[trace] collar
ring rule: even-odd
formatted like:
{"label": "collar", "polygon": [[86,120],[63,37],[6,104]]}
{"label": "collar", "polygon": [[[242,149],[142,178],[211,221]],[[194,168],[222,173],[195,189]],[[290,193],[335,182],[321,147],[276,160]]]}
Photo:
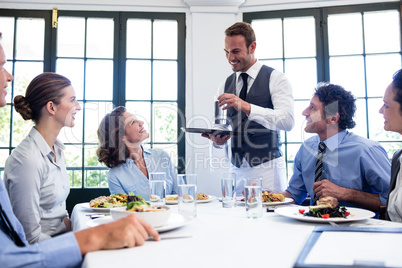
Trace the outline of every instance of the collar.
{"label": "collar", "polygon": [[[30,133],[29,131],[29,135],[33,140],[37,146],[39,150],[43,156],[46,156],[50,154],[53,156],[55,155],[41,134],[37,131],[35,127],[32,127]],[[64,150],[65,148],[64,144],[57,139],[56,140],[54,144],[55,148],[56,151],[56,148],[60,148],[60,149]]]}
{"label": "collar", "polygon": [[325,144],[330,151],[333,151],[338,148],[340,143],[342,143],[343,140],[348,133],[346,130],[343,130],[341,131],[329,138],[324,141]]}
{"label": "collar", "polygon": [[150,149],[146,148],[145,148],[142,146],[141,145],[143,152],[144,153],[148,155],[151,155],[152,153]]}
{"label": "collar", "polygon": [[[255,80],[259,72],[263,65],[262,64],[262,63],[257,60],[246,72],[253,80]],[[237,82],[242,72],[236,72],[236,80]]]}

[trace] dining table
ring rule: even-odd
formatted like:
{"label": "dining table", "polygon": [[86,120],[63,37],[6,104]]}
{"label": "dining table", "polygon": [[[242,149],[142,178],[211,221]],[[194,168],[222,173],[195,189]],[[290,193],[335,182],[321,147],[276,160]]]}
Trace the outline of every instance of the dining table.
{"label": "dining table", "polygon": [[[274,211],[275,207],[264,207],[264,213],[260,219],[247,219],[245,205],[239,202],[234,208],[223,208],[218,197],[211,201],[197,204],[197,214],[195,219],[189,219],[182,216],[178,213],[177,205],[170,205],[171,211],[171,220],[176,221],[170,228],[160,229],[160,241],[147,240],[143,246],[113,250],[104,250],[88,253],[84,258],[82,266],[86,268],[111,267],[189,267],[195,268],[216,267],[293,267],[301,254],[305,249],[314,230],[319,227],[332,227],[328,222],[308,222],[280,215]],[[103,213],[95,212],[81,204],[76,204],[72,213],[72,225],[74,231],[92,227],[112,220],[107,212]],[[369,218],[362,220],[331,224],[343,227],[351,227],[383,230],[384,229],[402,230],[402,224],[393,222]],[[389,243],[397,243],[393,246],[399,249],[402,242],[402,233],[398,236],[392,236],[396,238]],[[287,208],[298,209],[296,204],[282,204],[276,208]],[[363,247],[365,243],[364,239],[357,238],[356,242]],[[93,219],[95,214],[100,214],[98,219]]]}

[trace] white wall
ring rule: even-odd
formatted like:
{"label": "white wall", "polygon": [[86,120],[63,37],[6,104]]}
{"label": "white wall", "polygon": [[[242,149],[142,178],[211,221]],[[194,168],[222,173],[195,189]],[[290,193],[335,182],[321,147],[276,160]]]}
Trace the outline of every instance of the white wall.
{"label": "white wall", "polygon": [[[185,12],[187,32],[186,41],[186,114],[187,120],[197,117],[209,119],[212,123],[213,111],[213,98],[219,85],[231,72],[230,66],[227,62],[223,51],[224,43],[224,30],[237,21],[241,21],[243,12],[306,8],[342,5],[362,4],[380,2],[399,2],[395,0],[384,1],[366,0],[355,0],[351,1],[335,0],[318,1],[314,0],[144,0],[29,0],[0,0],[0,8],[21,9],[34,9],[51,10],[54,6],[61,10],[80,10],[166,12]],[[219,175],[224,169],[211,169],[209,165],[210,150],[209,141],[195,134],[187,134],[186,155],[188,172],[194,172],[198,174],[199,192],[215,195],[220,195],[219,184]],[[214,156],[223,157],[223,153],[219,154],[215,151]]]}

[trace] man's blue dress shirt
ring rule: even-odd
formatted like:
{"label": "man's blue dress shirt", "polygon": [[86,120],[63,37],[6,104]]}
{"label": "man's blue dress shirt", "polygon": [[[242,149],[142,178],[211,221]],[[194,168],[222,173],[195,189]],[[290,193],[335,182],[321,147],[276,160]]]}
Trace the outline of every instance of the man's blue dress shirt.
{"label": "man's blue dress shirt", "polygon": [[40,242],[29,245],[25,238],[23,227],[15,216],[12,210],[9,198],[2,179],[0,179],[0,202],[3,209],[12,225],[26,246],[24,247],[17,247],[5,231],[0,228],[0,267],[79,267],[81,263],[82,258],[78,244],[73,232],[69,232],[59,236]]}
{"label": "man's blue dress shirt", "polygon": [[[390,161],[385,150],[378,143],[344,130],[324,141],[327,147],[324,152],[323,161],[323,167],[322,180],[326,179],[339,186],[370,193],[378,193],[382,204],[385,206],[388,194],[390,181]],[[307,196],[313,197],[314,193],[313,188],[316,162],[317,158],[319,139],[318,135],[310,138],[303,143],[295,157],[294,168],[294,172],[289,182],[289,187],[286,189],[297,203],[300,204],[305,200]],[[357,206],[346,202],[338,203],[343,206],[355,207]]]}
{"label": "man's blue dress shirt", "polygon": [[[145,200],[149,200],[150,191],[149,180],[135,164],[133,160],[129,158],[127,158],[125,163],[110,169],[107,175],[108,183],[111,194],[120,193],[128,193],[132,192],[136,195],[141,195]],[[146,165],[148,174],[155,172],[166,172],[166,194],[177,194],[177,176],[176,169],[167,153],[160,149],[149,149],[143,148],[143,155]]]}

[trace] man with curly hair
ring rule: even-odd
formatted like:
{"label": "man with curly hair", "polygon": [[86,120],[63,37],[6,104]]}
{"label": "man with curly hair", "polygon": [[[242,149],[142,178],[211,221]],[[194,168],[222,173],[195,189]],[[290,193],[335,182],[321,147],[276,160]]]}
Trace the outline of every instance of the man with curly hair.
{"label": "man with curly hair", "polygon": [[287,197],[291,197],[300,205],[309,195],[311,199],[310,203],[314,204],[316,200],[328,196],[337,198],[340,206],[359,207],[378,212],[381,206],[386,204],[389,187],[390,162],[386,152],[379,143],[359,136],[346,130],[353,128],[356,124],[353,119],[356,110],[355,99],[352,94],[340,86],[328,83],[319,83],[308,107],[302,112],[306,119],[305,132],[318,134],[306,140],[301,146],[295,158],[294,165],[294,172],[289,182],[289,186],[283,194]]}

